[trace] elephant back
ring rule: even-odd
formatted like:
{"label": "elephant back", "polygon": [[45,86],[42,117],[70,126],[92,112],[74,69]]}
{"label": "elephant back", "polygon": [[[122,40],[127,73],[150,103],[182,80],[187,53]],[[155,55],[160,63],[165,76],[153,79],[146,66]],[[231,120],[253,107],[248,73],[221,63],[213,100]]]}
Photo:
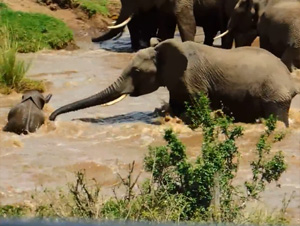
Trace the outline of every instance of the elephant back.
{"label": "elephant back", "polygon": [[277,43],[279,44],[291,46],[295,48],[300,48],[300,1],[295,1],[289,0],[287,1],[280,1],[276,4],[271,5],[267,7],[261,18],[259,26],[259,33],[268,34],[272,43]]}

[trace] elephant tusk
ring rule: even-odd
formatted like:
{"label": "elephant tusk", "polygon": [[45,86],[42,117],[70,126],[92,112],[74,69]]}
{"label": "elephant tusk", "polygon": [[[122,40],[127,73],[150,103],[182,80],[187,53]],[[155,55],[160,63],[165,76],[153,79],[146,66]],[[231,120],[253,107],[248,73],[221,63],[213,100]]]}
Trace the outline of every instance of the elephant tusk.
{"label": "elephant tusk", "polygon": [[130,16],[130,17],[121,23],[117,25],[109,26],[107,27],[110,29],[115,29],[126,26],[130,21],[132,18],[132,16]]}
{"label": "elephant tusk", "polygon": [[128,96],[128,94],[124,94],[122,95],[116,99],[107,103],[100,105],[101,106],[105,106],[103,107],[108,106],[115,104],[119,102]]}
{"label": "elephant tusk", "polygon": [[219,35],[215,37],[214,36],[214,40],[218,39],[223,37],[229,33],[229,30],[226,30],[226,31]]}
{"label": "elephant tusk", "polygon": [[116,21],[112,21],[111,23],[112,25],[116,24]]}

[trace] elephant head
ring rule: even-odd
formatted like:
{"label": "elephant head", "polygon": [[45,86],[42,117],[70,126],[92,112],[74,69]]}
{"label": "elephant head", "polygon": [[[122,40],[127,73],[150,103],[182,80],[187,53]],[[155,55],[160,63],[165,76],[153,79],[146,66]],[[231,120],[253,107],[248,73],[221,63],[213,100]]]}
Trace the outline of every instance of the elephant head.
{"label": "elephant head", "polygon": [[128,95],[135,97],[147,94],[155,91],[161,86],[165,86],[169,89],[176,85],[177,78],[183,74],[187,66],[187,58],[184,54],[184,50],[181,46],[181,43],[173,40],[168,40],[163,42],[155,47],[151,47],[138,51],[130,64],[126,67],[119,78],[114,83],[104,90],[94,95],[89,97],[64,106],[58,109],[51,114],[49,119],[53,121],[57,116],[61,114],[86,108],[98,105],[102,105],[106,106],[114,104],[121,100]]}
{"label": "elephant head", "polygon": [[252,42],[253,42],[257,35],[257,25],[259,17],[259,9],[260,3],[254,0],[239,0],[236,5],[232,13],[227,26],[227,31],[214,38],[216,39],[220,38],[230,33],[231,33],[235,40],[235,47],[244,46],[250,46]]}
{"label": "elephant head", "polygon": [[23,103],[29,100],[30,100],[35,104],[38,109],[42,110],[45,104],[49,102],[52,96],[52,94],[48,94],[45,98],[39,91],[33,90],[32,91],[28,91],[23,94],[21,103]]}
{"label": "elephant head", "polygon": [[138,0],[140,1],[132,0],[121,0],[121,4],[122,6],[117,20],[115,23],[115,25],[107,27],[111,30],[96,38],[92,38],[93,43],[94,42],[99,42],[111,39],[122,33],[125,27],[131,20],[133,16],[139,12],[145,12],[150,10],[155,7],[157,1],[156,0],[152,1],[146,0]]}
{"label": "elephant head", "polygon": [[45,118],[42,110],[45,104],[49,102],[53,94],[49,94],[46,98],[38,91],[34,90],[25,92],[22,98],[21,103],[18,104],[9,111],[8,117],[8,121],[6,125],[2,130],[8,132],[13,132],[19,134],[27,134],[30,132],[35,132],[44,122]]}

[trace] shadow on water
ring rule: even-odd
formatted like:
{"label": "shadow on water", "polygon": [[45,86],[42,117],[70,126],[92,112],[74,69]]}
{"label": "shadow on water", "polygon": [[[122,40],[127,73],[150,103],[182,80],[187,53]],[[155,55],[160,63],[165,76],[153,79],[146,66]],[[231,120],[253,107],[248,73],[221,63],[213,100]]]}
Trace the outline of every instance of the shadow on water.
{"label": "shadow on water", "polygon": [[100,47],[101,48],[108,51],[117,52],[123,52],[130,53],[134,52],[131,47],[131,42],[130,37],[128,33],[125,34],[123,33],[124,34],[113,39],[105,41],[99,43]]}
{"label": "shadow on water", "polygon": [[158,119],[159,116],[158,116],[156,112],[130,112],[130,113],[118,115],[110,117],[104,118],[76,118],[71,121],[75,121],[79,120],[80,121],[94,123],[102,125],[119,124],[124,123],[128,123],[143,122],[148,124],[159,125],[161,124]]}
{"label": "shadow on water", "polygon": [[[110,40],[107,40],[99,43],[95,43],[102,49],[113,52],[120,52],[131,53],[136,52],[131,49],[131,41],[129,32],[126,30],[121,34]],[[198,34],[197,32],[195,39],[196,42],[203,43],[204,37],[201,27],[200,29],[198,26],[197,30]],[[174,34],[174,38],[180,41],[181,39],[179,32],[178,31]],[[215,47],[219,47],[221,46],[221,42],[218,40],[216,40],[214,44],[215,44]]]}
{"label": "shadow on water", "polygon": [[[121,34],[112,39],[104,41],[99,43],[94,43],[97,44],[102,49],[113,52],[121,52],[130,53],[134,52],[131,47],[131,42],[130,35],[127,29]],[[199,43],[203,43],[204,41],[204,35],[201,27],[197,27],[197,32],[195,37],[195,41]],[[214,43],[215,48],[216,47],[221,48],[221,41],[217,39]],[[181,39],[180,35],[178,31],[176,31],[174,35],[174,38],[180,41]]]}

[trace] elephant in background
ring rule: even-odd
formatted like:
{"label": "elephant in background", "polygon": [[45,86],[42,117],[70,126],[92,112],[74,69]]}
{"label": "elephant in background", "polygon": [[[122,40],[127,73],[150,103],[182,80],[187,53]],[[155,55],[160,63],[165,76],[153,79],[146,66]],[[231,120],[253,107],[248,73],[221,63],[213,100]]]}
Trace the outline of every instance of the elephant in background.
{"label": "elephant in background", "polygon": [[300,91],[300,87],[296,86],[287,68],[277,57],[265,50],[258,48],[244,47],[228,50],[208,46],[189,41],[183,42],[170,39],[162,42],[155,47],[151,47],[138,51],[130,63],[123,71],[121,75],[112,85],[98,93],[89,97],[61,107],[53,112],[49,119],[53,121],[58,115],[98,105],[110,105],[118,102],[128,95],[135,97],[147,94],[156,91],[159,87],[164,86],[168,89],[170,97],[169,101],[170,107],[175,115],[180,117],[186,111],[185,102],[190,101],[190,97],[204,91],[210,99],[212,109],[222,109],[225,113],[233,116],[236,121],[253,122],[260,117],[267,117],[271,114],[275,115],[288,126],[288,114],[292,98]]}
{"label": "elephant in background", "polygon": [[154,8],[150,10],[151,11],[141,13],[141,12],[134,15],[133,16],[131,20],[128,24],[128,28],[130,36],[131,42],[131,46],[134,51],[136,51],[140,49],[149,47],[150,45],[150,39],[157,36],[159,19],[157,10]]}
{"label": "elephant in background", "polygon": [[[111,26],[109,31],[99,37],[91,39],[94,42],[99,42],[111,39],[121,33],[126,25],[127,23],[129,25],[130,35],[134,35],[138,31],[147,32],[153,30],[152,26],[148,27],[144,24],[145,28],[143,30],[136,28],[135,22],[130,25],[131,19],[132,17],[133,21],[135,17],[144,17],[139,21],[147,21],[146,17],[149,17],[149,20],[158,21],[157,28],[157,37],[162,40],[170,39],[174,37],[175,29],[177,24],[182,41],[193,41],[196,33],[196,26],[202,26],[206,37],[203,44],[212,45],[215,37],[218,31],[222,32],[226,30],[227,22],[238,0],[151,0],[121,0],[122,6],[120,13],[115,26]],[[222,46],[225,48],[231,48],[232,44],[232,38],[226,37],[222,40]],[[151,11],[156,11],[155,15],[151,14]]]}
{"label": "elephant in background", "polygon": [[35,132],[44,122],[45,118],[42,110],[45,104],[49,102],[52,96],[50,93],[46,98],[40,92],[33,90],[35,91],[29,91],[25,93],[22,97],[22,101],[10,110],[8,116],[8,121],[6,125],[2,130],[8,132],[13,132],[17,134],[26,134]]}
{"label": "elephant in background", "polygon": [[300,0],[239,0],[229,21],[228,26],[228,30],[226,33],[232,34],[236,39],[236,47],[240,46],[251,45],[252,41],[258,36],[260,37],[260,47],[269,51],[282,60],[292,72],[293,67],[300,68]]}

